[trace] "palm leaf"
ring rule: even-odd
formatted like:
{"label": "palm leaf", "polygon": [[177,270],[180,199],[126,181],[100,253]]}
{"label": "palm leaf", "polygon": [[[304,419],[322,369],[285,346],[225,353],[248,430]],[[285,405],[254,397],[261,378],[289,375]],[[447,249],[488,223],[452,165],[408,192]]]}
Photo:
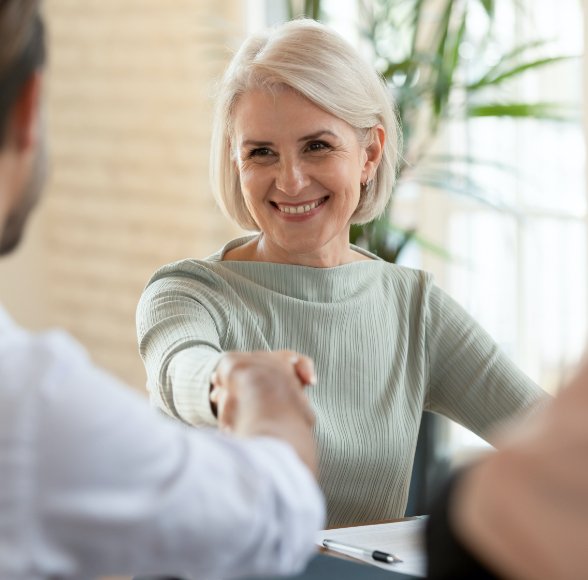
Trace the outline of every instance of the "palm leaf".
{"label": "palm leaf", "polygon": [[553,39],[544,39],[538,39],[526,42],[516,46],[509,51],[502,55],[500,62],[497,66],[513,60],[518,57],[522,54],[531,50],[539,48],[544,47],[553,42]]}
{"label": "palm leaf", "polygon": [[[420,235],[414,230],[413,233],[409,241],[413,241],[430,252],[450,262],[466,264],[466,262],[463,258],[459,258],[445,248],[435,243]],[[399,250],[398,254],[400,254]]]}
{"label": "palm leaf", "polygon": [[495,12],[495,4],[494,0],[479,0],[487,14],[490,19],[493,19]]}
{"label": "palm leaf", "polygon": [[291,20],[297,17],[307,17],[319,20],[321,13],[321,0],[305,0],[301,12],[296,8],[294,0],[287,0],[286,4],[288,20]]}
{"label": "palm leaf", "polygon": [[287,18],[289,21],[294,19],[295,15],[294,14],[294,9],[292,1],[291,0],[286,2],[287,16]]}
{"label": "palm leaf", "polygon": [[508,117],[560,121],[573,121],[579,118],[580,113],[578,107],[573,106],[560,103],[542,102],[531,103],[517,102],[509,103],[497,103],[471,104],[467,106],[467,116],[471,118],[474,117]]}
{"label": "palm leaf", "polygon": [[407,245],[414,242],[424,249],[448,261],[466,263],[466,261],[457,257],[445,248],[423,236],[419,235],[414,228],[404,228],[396,225],[387,220],[382,219],[381,224],[384,230],[385,235],[379,245],[371,243],[367,238],[366,234],[376,226],[375,221],[362,226],[358,225],[351,225],[350,243],[357,245],[367,245],[369,250],[388,262],[396,262],[398,258]]}
{"label": "palm leaf", "polygon": [[416,172],[407,177],[403,178],[403,181],[412,181],[428,187],[435,191],[448,192],[460,196],[468,198],[497,211],[513,214],[518,213],[515,209],[508,205],[492,199],[489,193],[477,182],[470,177],[466,175],[461,174],[456,171],[449,171],[424,169]]}
{"label": "palm leaf", "polygon": [[498,85],[508,79],[519,76],[523,73],[529,70],[538,68],[564,61],[579,58],[571,54],[566,56],[546,57],[517,65],[510,69],[499,73],[495,67],[480,79],[470,84],[466,85],[466,89],[471,92],[485,87]]}
{"label": "palm leaf", "polygon": [[415,54],[417,51],[417,37],[421,22],[422,18],[422,11],[425,0],[416,0],[414,6],[412,22],[412,31],[411,54]]}
{"label": "palm leaf", "polygon": [[510,173],[514,173],[518,171],[518,168],[514,165],[505,164],[494,160],[484,159],[467,155],[435,154],[429,154],[421,160],[425,164],[450,164],[455,163],[464,165],[479,166],[484,166]]}
{"label": "palm leaf", "polygon": [[304,7],[305,15],[317,20],[320,18],[320,4],[321,4],[320,0],[305,0],[305,5]]}
{"label": "palm leaf", "polygon": [[447,87],[445,98],[445,105],[449,99],[450,94],[453,88],[453,81],[455,73],[459,66],[459,50],[465,35],[467,20],[467,11],[464,11],[462,17],[460,26],[455,37],[451,42],[447,57],[445,60],[444,81],[446,83]]}

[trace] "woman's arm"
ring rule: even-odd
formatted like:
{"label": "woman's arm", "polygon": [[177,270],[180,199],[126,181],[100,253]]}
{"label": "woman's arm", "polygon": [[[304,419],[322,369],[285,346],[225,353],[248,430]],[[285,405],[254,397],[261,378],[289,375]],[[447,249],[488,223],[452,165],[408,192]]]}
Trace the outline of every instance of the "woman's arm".
{"label": "woman's arm", "polygon": [[429,364],[429,389],[425,409],[440,413],[456,421],[484,438],[488,438],[497,424],[548,399],[548,395],[525,375],[506,355],[487,332],[453,299],[436,287],[431,287],[427,298],[426,345]]}
{"label": "woman's arm", "polygon": [[139,348],[147,373],[147,386],[152,401],[167,413],[192,425],[216,425],[216,419],[209,401],[211,377],[223,353],[221,343],[227,331],[230,312],[221,292],[214,288],[211,281],[206,278],[207,272],[197,267],[187,271],[174,270],[172,265],[164,268],[149,284],[140,298],[136,317]]}
{"label": "woman's arm", "polygon": [[[211,392],[215,386],[227,395],[223,381],[218,380],[221,374],[215,372],[221,362],[224,369],[262,366],[269,361],[286,361],[288,370],[295,369],[301,385],[314,383],[313,361],[292,351],[271,352],[267,351],[247,352],[224,352],[222,345],[228,332],[230,309],[214,276],[197,266],[192,269],[189,264],[183,266],[183,277],[176,274],[157,277],[150,283],[141,297],[137,311],[137,328],[140,351],[146,366],[148,377],[147,385],[153,402],[169,414],[193,425],[217,425],[216,401],[211,400]],[[163,268],[169,270],[174,265]]]}

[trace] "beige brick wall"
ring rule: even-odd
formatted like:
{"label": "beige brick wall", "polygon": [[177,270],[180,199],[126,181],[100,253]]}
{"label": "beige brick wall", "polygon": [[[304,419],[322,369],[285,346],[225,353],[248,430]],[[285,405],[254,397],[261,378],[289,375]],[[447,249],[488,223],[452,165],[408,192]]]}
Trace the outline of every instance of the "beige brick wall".
{"label": "beige brick wall", "polygon": [[159,265],[188,256],[203,257],[216,249],[235,232],[215,207],[208,187],[208,162],[212,82],[224,68],[229,48],[238,44],[242,34],[241,0],[46,0],[45,9],[50,31],[51,52],[48,85],[48,113],[53,169],[46,198],[35,220],[35,231],[18,254],[0,267],[0,297],[20,322],[38,328],[50,323],[65,327],[87,346],[95,360],[142,390],[145,373],[136,348],[134,314],[137,302],[147,278]]}

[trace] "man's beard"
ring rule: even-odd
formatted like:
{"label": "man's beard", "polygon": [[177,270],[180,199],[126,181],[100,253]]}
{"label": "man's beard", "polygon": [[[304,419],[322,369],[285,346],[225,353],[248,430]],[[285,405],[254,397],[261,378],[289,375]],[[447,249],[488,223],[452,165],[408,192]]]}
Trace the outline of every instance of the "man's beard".
{"label": "man's beard", "polygon": [[17,247],[23,235],[28,218],[38,201],[45,182],[47,170],[47,156],[45,139],[41,139],[33,163],[32,170],[27,183],[19,198],[19,202],[8,216],[5,222],[4,227],[0,234],[0,256],[9,253]]}

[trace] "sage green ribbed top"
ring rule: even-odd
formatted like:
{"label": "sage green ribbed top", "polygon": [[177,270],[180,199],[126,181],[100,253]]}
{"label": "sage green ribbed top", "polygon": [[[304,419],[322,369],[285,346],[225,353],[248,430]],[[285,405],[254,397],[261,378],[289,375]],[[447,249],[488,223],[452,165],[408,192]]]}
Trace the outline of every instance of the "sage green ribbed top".
{"label": "sage green ribbed top", "polygon": [[540,400],[544,395],[501,351],[492,339],[457,303],[435,286],[427,273],[390,264],[357,248],[374,259],[330,268],[317,268],[262,262],[222,261],[225,252],[251,238],[240,238],[206,260],[185,260],[165,266],[156,272],[141,297],[137,313],[138,339],[148,375],[148,388],[153,401],[171,415],[193,425],[216,425],[208,402],[210,376],[222,352],[291,349],[311,356],[315,362],[318,384],[308,391],[317,418],[316,433],[320,455],[320,483],[326,495],[329,527],[404,516],[414,454],[422,411],[427,409],[448,416],[484,438],[494,424]]}

